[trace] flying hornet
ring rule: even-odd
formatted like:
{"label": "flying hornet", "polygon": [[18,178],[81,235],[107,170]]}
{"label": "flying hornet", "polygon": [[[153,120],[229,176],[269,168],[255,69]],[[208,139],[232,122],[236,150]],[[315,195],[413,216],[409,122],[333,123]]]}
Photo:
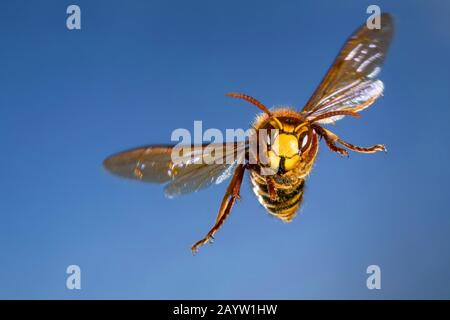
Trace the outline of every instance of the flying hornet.
{"label": "flying hornet", "polygon": [[[240,196],[240,188],[246,171],[247,171],[255,194],[262,206],[272,215],[286,222],[290,222],[295,217],[303,198],[305,180],[311,171],[318,152],[319,141],[323,140],[330,150],[342,156],[348,156],[349,150],[361,153],[373,153],[386,150],[385,145],[379,144],[368,147],[359,147],[344,140],[324,126],[346,117],[360,117],[360,112],[372,105],[383,92],[383,82],[377,78],[384,60],[393,35],[393,20],[389,14],[383,13],[380,17],[381,24],[379,29],[369,29],[365,23],[348,39],[318,87],[301,110],[289,107],[275,107],[270,109],[253,97],[240,93],[229,93],[228,96],[244,100],[254,105],[262,111],[251,126],[257,131],[265,130],[276,132],[267,142],[264,153],[265,161],[256,156],[256,162],[252,163],[248,161],[251,152],[247,142],[241,143],[230,142],[214,146],[202,145],[191,152],[181,153],[181,162],[174,163],[172,156],[175,145],[153,145],[122,152],[108,157],[104,162],[105,168],[114,174],[124,177],[152,183],[165,184],[165,192],[170,197],[197,191],[231,177],[220,206],[214,225],[204,237],[192,245],[191,249],[195,253],[199,247],[211,241],[230,213],[235,202]],[[196,161],[195,153],[199,151],[205,156],[218,147],[223,149],[223,158],[235,155],[239,151],[244,153],[244,161],[212,163],[207,164]],[[274,174],[264,174],[269,169]]]}

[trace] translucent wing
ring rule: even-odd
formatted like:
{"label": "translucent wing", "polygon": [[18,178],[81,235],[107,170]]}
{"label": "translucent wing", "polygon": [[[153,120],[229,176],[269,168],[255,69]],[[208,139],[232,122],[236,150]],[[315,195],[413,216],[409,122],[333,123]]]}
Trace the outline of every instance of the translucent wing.
{"label": "translucent wing", "polygon": [[247,142],[236,142],[238,143],[213,144],[198,146],[151,146],[138,148],[113,155],[107,158],[104,162],[105,168],[114,174],[123,177],[153,183],[166,183],[165,192],[168,197],[174,197],[182,194],[194,192],[214,184],[218,184],[230,177],[237,163],[244,163],[247,150]]}
{"label": "translucent wing", "polygon": [[[302,111],[309,119],[328,112],[337,110],[360,111],[370,106],[383,92],[383,84],[381,80],[377,80],[376,77],[380,71],[393,35],[393,21],[391,15],[384,13],[380,15],[381,29],[369,29],[365,24],[358,29],[345,44],[321,83],[305,106]],[[331,118],[326,119],[319,121],[322,123],[331,122],[341,118],[344,116],[336,116]]]}

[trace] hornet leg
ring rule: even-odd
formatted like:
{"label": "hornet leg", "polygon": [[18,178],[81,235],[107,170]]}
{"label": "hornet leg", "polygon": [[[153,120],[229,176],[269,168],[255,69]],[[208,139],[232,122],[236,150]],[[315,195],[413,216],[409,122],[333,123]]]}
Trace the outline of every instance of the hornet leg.
{"label": "hornet leg", "polygon": [[336,145],[335,143],[337,140],[339,138],[328,130],[325,129],[320,126],[313,126],[314,130],[318,133],[320,137],[323,137],[327,145],[330,150],[339,154],[343,156],[347,156],[348,158],[348,151],[344,149],[337,146]]}
{"label": "hornet leg", "polygon": [[269,195],[271,199],[271,200],[275,201],[279,198],[278,197],[275,187],[275,183],[272,177],[268,176],[266,176],[266,183],[268,190]]}
{"label": "hornet leg", "polygon": [[244,174],[246,168],[244,164],[239,164],[235,170],[233,176],[224,196],[214,225],[204,238],[196,242],[191,248],[192,252],[195,254],[198,250],[199,247],[203,245],[212,240],[214,235],[220,228],[230,213],[234,203],[236,199],[240,199],[239,198],[240,187],[242,183]]}
{"label": "hornet leg", "polygon": [[350,150],[361,153],[374,153],[378,151],[386,151],[385,145],[379,144],[369,147],[362,147],[356,146],[345,141],[341,139],[335,134],[328,130],[320,126],[315,125],[314,128],[319,135],[324,138],[327,145],[331,150],[345,156],[348,156],[348,151],[342,148],[336,146],[336,143],[338,143]]}

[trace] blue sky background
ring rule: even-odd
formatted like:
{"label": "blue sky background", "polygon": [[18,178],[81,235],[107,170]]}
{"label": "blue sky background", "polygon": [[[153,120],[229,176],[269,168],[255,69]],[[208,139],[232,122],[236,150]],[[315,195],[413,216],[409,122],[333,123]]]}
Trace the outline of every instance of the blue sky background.
{"label": "blue sky background", "polygon": [[[295,299],[314,298],[450,298],[449,122],[450,116],[450,2],[446,1],[167,1],[75,1],[82,9],[82,31],[68,31],[65,26],[67,1],[1,1],[0,6],[0,276],[0,298],[89,298],[202,299],[231,298]],[[341,158],[322,145],[317,163],[308,181],[304,204],[298,217],[289,225],[268,216],[250,191],[248,179],[244,182],[241,200],[211,246],[203,247],[197,256],[190,254],[190,245],[204,235],[213,224],[226,184],[173,200],[164,198],[162,187],[119,179],[106,173],[100,163],[109,154],[135,146],[169,142],[173,128],[192,128],[194,120],[204,120],[204,128],[247,128],[258,110],[223,96],[230,91],[245,91],[269,105],[285,104],[301,107],[312,93],[347,37],[367,18],[366,7],[375,3],[395,16],[396,35],[381,77],[386,85],[385,96],[364,113],[363,119],[343,119],[333,130],[343,138],[358,145],[385,143],[390,152],[371,155],[351,154],[349,159]],[[82,291],[68,291],[65,286],[67,265],[78,264],[82,271]],[[382,269],[382,290],[366,289],[366,268],[375,263]]]}

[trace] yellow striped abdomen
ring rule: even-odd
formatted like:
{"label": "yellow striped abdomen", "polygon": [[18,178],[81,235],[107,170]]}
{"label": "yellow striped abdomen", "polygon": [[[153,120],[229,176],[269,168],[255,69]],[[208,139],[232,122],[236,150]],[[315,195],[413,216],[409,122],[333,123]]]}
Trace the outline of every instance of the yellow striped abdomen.
{"label": "yellow striped abdomen", "polygon": [[300,178],[292,180],[286,180],[274,178],[275,188],[277,195],[277,199],[271,199],[265,177],[260,175],[256,171],[251,171],[250,176],[251,182],[253,186],[253,190],[259,201],[270,214],[286,222],[290,222],[294,218],[303,198],[304,183],[304,179]]}

